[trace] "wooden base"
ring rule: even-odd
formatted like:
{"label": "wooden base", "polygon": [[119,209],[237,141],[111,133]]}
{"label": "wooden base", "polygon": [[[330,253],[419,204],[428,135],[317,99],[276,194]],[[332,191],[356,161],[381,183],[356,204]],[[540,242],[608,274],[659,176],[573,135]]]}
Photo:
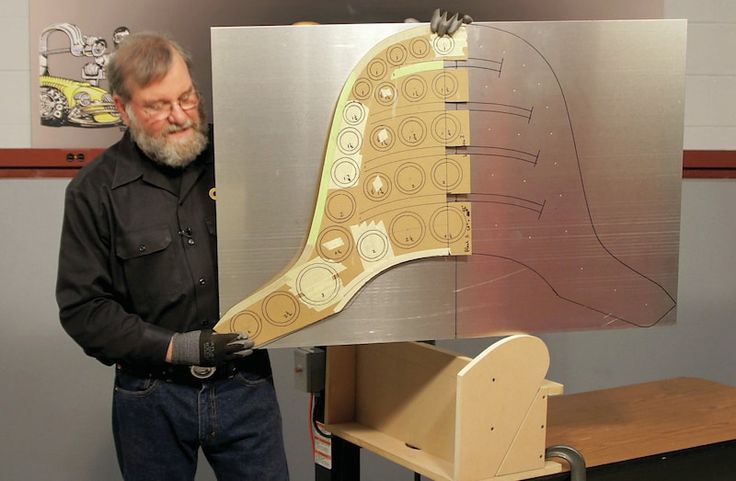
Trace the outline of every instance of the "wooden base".
{"label": "wooden base", "polygon": [[328,347],[325,420],[330,431],[349,441],[434,480],[459,481],[499,480],[514,481],[560,472],[562,466],[544,459],[548,396],[562,393],[562,385],[544,380],[549,364],[549,354],[543,342],[533,336],[519,335],[502,339],[472,360],[423,343],[405,343]]}

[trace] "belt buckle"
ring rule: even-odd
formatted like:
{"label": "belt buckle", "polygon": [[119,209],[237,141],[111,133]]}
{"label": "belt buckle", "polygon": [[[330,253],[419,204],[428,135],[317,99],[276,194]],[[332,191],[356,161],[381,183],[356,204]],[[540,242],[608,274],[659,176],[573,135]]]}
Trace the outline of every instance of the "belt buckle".
{"label": "belt buckle", "polygon": [[206,379],[211,377],[216,371],[216,367],[206,367],[193,365],[189,368],[191,373],[195,378],[202,379]]}

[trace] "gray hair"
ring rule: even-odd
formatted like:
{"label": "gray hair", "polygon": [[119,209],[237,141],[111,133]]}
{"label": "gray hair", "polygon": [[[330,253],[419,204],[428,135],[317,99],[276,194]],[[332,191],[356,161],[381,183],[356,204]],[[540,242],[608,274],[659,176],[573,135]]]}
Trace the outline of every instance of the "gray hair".
{"label": "gray hair", "polygon": [[175,54],[179,54],[185,62],[191,75],[192,62],[190,54],[175,41],[163,35],[155,33],[138,33],[127,36],[121,43],[118,50],[111,55],[110,63],[105,67],[111,93],[120,96],[124,102],[130,101],[132,88],[142,88],[164,77],[169,71]]}

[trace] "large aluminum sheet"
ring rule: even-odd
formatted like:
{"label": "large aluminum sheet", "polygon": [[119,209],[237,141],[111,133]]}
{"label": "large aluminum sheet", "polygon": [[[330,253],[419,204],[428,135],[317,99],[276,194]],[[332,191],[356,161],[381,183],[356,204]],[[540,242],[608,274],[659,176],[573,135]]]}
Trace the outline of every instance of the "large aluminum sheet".
{"label": "large aluminum sheet", "polygon": [[[656,325],[675,321],[676,304],[686,23],[682,21],[476,23],[468,28],[471,103],[456,107],[470,110],[473,225],[473,256],[419,260],[395,267],[371,280],[342,312],[270,344],[274,347],[488,336],[519,330],[534,331]],[[223,312],[278,274],[302,250],[314,211],[327,136],[341,88],[354,66],[378,42],[415,24],[217,28],[212,30],[213,86],[217,165],[218,248],[220,272],[220,307]]]}

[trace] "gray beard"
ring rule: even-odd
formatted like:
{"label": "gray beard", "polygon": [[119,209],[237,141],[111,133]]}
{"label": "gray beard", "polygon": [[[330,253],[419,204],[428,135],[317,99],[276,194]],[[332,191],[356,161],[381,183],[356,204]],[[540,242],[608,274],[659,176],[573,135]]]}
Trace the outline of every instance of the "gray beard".
{"label": "gray beard", "polygon": [[[208,143],[207,126],[203,109],[200,103],[200,121],[196,123],[190,120],[183,126],[170,125],[160,136],[151,136],[146,133],[131,108],[126,106],[126,112],[129,118],[129,130],[132,138],[142,151],[154,161],[166,166],[176,168],[185,168],[195,160],[206,148]],[[193,127],[193,137],[181,141],[175,141],[168,139],[166,134]]]}

